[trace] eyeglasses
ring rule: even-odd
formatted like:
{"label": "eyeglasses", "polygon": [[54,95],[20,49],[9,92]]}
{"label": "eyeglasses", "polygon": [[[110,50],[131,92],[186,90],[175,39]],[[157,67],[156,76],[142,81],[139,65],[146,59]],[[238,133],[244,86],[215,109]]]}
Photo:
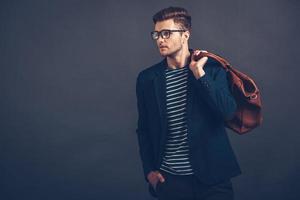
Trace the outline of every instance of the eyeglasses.
{"label": "eyeglasses", "polygon": [[157,40],[159,37],[160,36],[164,39],[168,39],[170,36],[172,32],[184,32],[187,30],[171,30],[163,29],[165,30],[157,31],[153,31],[151,32],[151,36],[153,40]]}

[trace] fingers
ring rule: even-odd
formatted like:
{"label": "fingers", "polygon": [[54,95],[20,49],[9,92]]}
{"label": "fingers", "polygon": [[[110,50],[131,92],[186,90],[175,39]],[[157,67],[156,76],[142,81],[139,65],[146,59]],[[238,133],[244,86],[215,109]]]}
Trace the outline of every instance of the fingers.
{"label": "fingers", "polygon": [[205,53],[209,53],[205,50],[202,50],[196,49],[194,52],[195,55],[199,55],[201,52]]}
{"label": "fingers", "polygon": [[[209,59],[208,58],[207,56],[202,56],[204,57],[200,57],[200,60],[202,64],[207,63],[205,62]],[[197,55],[200,55],[202,53],[207,53],[207,51],[203,50],[198,50],[197,53]]]}
{"label": "fingers", "polygon": [[193,52],[198,53],[203,52],[207,53],[207,51],[205,50],[201,50],[197,49]]}
{"label": "fingers", "polygon": [[201,53],[209,53],[207,51],[203,50],[196,49],[193,53],[192,56],[192,61],[197,61],[202,58],[203,58],[201,55]]}

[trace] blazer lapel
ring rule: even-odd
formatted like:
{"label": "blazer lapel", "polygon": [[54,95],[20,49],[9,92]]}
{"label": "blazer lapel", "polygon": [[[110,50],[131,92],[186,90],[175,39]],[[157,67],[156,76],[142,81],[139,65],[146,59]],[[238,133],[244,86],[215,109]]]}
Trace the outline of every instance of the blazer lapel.
{"label": "blazer lapel", "polygon": [[156,75],[154,79],[154,86],[157,104],[158,104],[161,122],[162,133],[161,138],[161,142],[160,147],[161,145],[161,148],[164,143],[166,136],[167,127],[166,110],[166,83],[165,70],[167,66],[167,63],[165,58],[162,62],[160,62],[158,66],[156,71]]}
{"label": "blazer lapel", "polygon": [[[194,94],[193,90],[194,90],[192,82],[195,78],[192,71],[190,70],[188,70],[188,74],[187,89],[187,105],[186,109],[187,117],[187,125],[189,130],[193,129],[192,128],[192,123],[191,119],[193,106],[194,102]],[[189,134],[192,134],[193,132],[194,131],[189,131]]]}

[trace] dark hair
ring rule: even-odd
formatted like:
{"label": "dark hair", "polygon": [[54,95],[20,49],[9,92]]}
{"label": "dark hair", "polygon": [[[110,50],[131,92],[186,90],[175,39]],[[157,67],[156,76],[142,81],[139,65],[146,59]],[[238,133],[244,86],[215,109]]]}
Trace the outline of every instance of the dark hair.
{"label": "dark hair", "polygon": [[153,20],[154,24],[155,24],[160,21],[168,20],[169,19],[173,19],[175,24],[176,23],[179,24],[181,27],[191,32],[191,17],[188,13],[186,9],[179,7],[170,7],[162,9],[153,16]]}

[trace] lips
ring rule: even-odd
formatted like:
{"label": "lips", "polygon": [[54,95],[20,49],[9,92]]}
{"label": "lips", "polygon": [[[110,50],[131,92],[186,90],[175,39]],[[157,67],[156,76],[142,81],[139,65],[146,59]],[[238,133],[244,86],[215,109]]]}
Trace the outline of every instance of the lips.
{"label": "lips", "polygon": [[158,48],[167,48],[167,46],[161,46]]}

